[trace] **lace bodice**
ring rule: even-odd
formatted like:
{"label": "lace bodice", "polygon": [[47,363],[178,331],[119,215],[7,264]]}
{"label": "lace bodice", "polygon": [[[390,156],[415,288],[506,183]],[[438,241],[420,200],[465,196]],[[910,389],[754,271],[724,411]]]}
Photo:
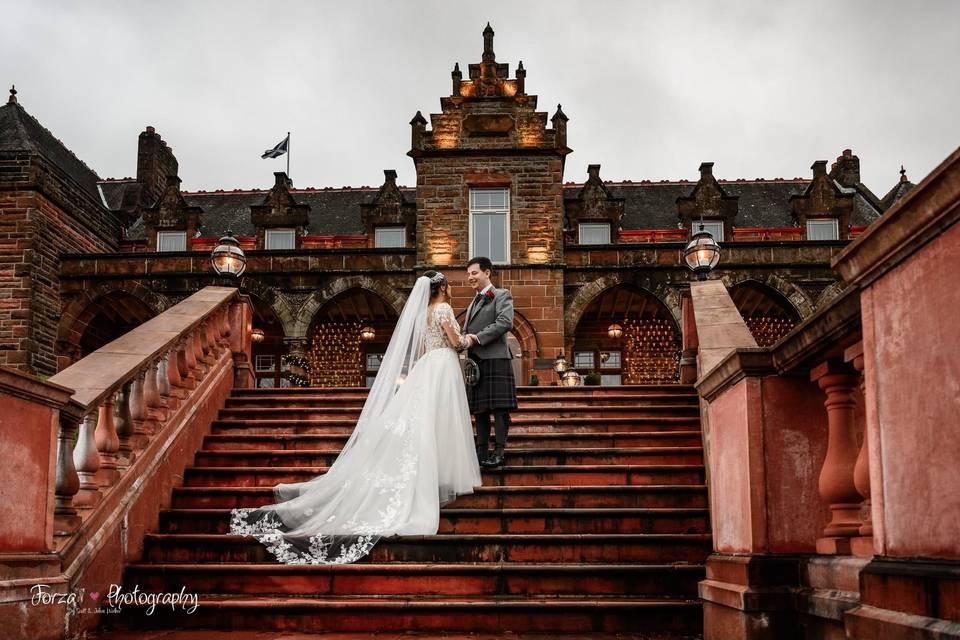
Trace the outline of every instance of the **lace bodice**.
{"label": "lace bodice", "polygon": [[424,339],[424,354],[439,348],[453,348],[448,339],[444,329],[445,325],[452,326],[456,334],[460,337],[460,329],[451,306],[447,303],[439,303],[428,308],[428,316]]}

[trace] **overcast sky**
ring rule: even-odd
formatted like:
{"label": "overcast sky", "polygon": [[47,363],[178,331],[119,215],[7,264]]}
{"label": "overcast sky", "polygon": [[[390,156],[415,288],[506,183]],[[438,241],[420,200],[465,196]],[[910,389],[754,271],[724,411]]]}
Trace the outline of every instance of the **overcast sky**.
{"label": "overcast sky", "polygon": [[296,186],[380,185],[384,168],[396,168],[404,185],[416,182],[409,151],[411,116],[439,111],[439,98],[450,93],[450,70],[480,61],[483,29],[488,19],[495,30],[496,60],[527,68],[526,91],[539,97],[539,108],[552,114],[559,102],[570,119],[565,180],[583,181],[587,164],[600,162],[604,179],[696,179],[700,161],[714,161],[717,178],[807,177],[815,159],[833,160],[846,147],[860,156],[863,181],[881,197],[896,182],[901,162],[916,183],[960,144],[960,1],[645,2],[394,1],[390,2],[57,2],[0,0],[6,5],[0,25],[0,82],[16,83],[21,104],[103,178],[135,175],[137,134],[151,124],[175,150],[185,189],[268,188],[285,159],[262,160],[259,155],[292,131],[291,173]]}

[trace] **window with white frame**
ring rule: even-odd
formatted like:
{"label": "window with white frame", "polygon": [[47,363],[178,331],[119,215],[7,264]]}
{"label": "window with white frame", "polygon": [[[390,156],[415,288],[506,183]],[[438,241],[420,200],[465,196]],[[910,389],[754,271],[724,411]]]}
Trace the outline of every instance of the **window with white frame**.
{"label": "window with white frame", "polygon": [[186,251],[186,231],[157,231],[157,250],[161,252],[178,251]]}
{"label": "window with white frame", "polygon": [[839,234],[838,221],[834,219],[828,220],[806,220],[806,231],[808,240],[839,240]]}
{"label": "window with white frame", "polygon": [[258,372],[271,372],[275,370],[275,359],[274,355],[269,355],[259,354],[255,356],[255,370]]}
{"label": "window with white frame", "polygon": [[406,246],[405,231],[405,227],[379,227],[375,229],[375,248],[398,248]]}
{"label": "window with white frame", "polygon": [[601,357],[601,362],[600,369],[621,369],[621,351],[608,351],[607,354],[607,359],[604,361]]}
{"label": "window with white frame", "polygon": [[701,223],[703,227],[703,231],[710,233],[715,241],[719,243],[724,241],[724,226],[722,221],[710,220],[699,221],[695,220],[693,223],[693,233],[697,233],[701,231]]}
{"label": "window with white frame", "polygon": [[509,264],[510,249],[509,198],[508,189],[503,188],[470,189],[469,205],[470,209],[470,256],[486,256],[495,264]]}
{"label": "window with white frame", "polygon": [[265,233],[265,249],[272,250],[289,250],[295,248],[295,229],[268,229]]}
{"label": "window with white frame", "polygon": [[622,384],[622,376],[619,374],[601,374],[601,386],[617,386]]}
{"label": "window with white frame", "polygon": [[594,366],[594,352],[590,351],[584,351],[582,352],[575,352],[574,357],[574,368],[578,370],[582,370],[586,371],[593,370]]}
{"label": "window with white frame", "polygon": [[611,228],[609,223],[579,223],[579,244],[584,245],[610,244],[611,240]]}

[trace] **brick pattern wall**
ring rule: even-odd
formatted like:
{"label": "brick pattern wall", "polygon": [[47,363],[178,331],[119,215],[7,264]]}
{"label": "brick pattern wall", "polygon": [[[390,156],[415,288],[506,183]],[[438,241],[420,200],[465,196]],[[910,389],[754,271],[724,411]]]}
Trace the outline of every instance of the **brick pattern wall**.
{"label": "brick pattern wall", "polygon": [[433,157],[419,159],[417,163],[417,262],[423,265],[465,264],[469,257],[469,191],[471,187],[506,186],[510,191],[511,264],[560,264],[563,260],[562,180],[563,162],[561,156],[518,154],[505,156],[457,157]]}
{"label": "brick pattern wall", "polygon": [[38,375],[51,375],[57,371],[56,338],[61,310],[59,271],[61,254],[117,251],[120,231],[119,219],[72,184],[68,177],[36,155],[22,153],[0,155],[0,295],[0,364]]}

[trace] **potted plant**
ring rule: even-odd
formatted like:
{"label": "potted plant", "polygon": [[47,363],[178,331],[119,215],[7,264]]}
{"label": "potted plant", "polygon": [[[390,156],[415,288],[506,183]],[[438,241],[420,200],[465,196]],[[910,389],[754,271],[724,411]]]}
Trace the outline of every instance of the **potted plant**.
{"label": "potted plant", "polygon": [[538,386],[539,384],[539,377],[535,374],[530,376],[530,378],[529,382],[530,386]]}
{"label": "potted plant", "polygon": [[594,371],[590,371],[584,378],[584,384],[588,386],[599,386],[601,383],[601,378],[600,374]]}

